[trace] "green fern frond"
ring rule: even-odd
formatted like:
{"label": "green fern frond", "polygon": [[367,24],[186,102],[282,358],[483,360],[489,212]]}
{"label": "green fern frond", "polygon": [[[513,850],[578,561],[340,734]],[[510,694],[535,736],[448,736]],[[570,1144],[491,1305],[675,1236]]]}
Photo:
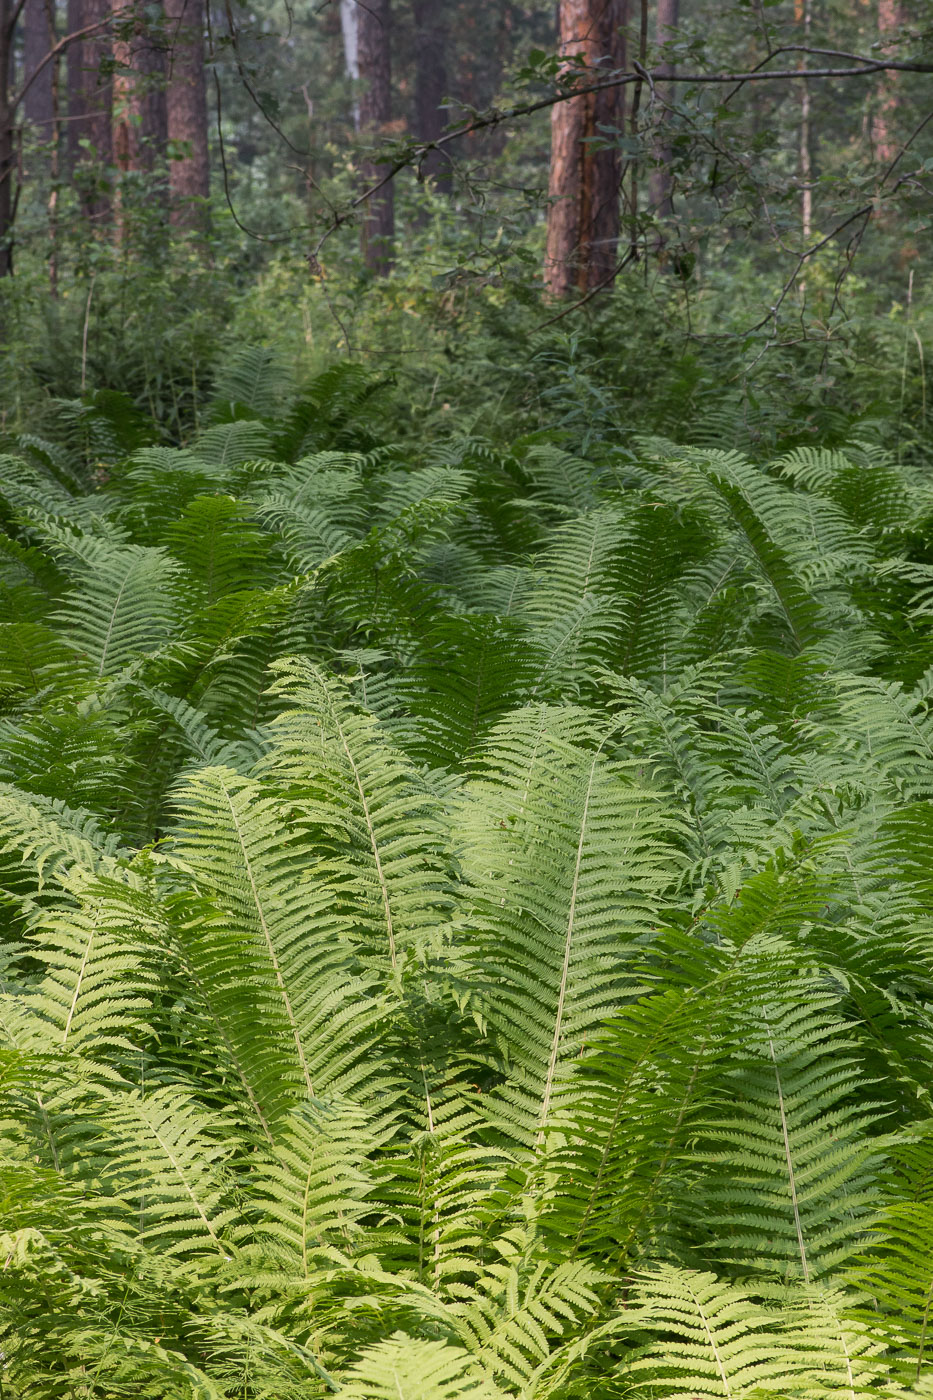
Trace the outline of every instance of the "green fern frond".
{"label": "green fern frond", "polygon": [[421,1340],[398,1334],[367,1349],[347,1373],[340,1393],[350,1400],[467,1400],[504,1400],[504,1395],[483,1372],[468,1352],[443,1342]]}

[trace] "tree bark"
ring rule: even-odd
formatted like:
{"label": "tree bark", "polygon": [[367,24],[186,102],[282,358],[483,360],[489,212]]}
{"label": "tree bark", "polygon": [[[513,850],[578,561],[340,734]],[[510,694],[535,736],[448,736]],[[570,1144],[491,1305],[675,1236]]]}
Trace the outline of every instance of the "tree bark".
{"label": "tree bark", "polygon": [[[113,127],[113,149],[115,162],[121,176],[118,188],[118,223],[121,236],[127,232],[128,205],[126,177],[136,175],[163,176],[167,141],[166,72],[164,38],[138,5],[131,22],[125,21],[114,42]],[[153,194],[157,205],[164,205],[165,181],[154,180],[145,191],[146,207],[151,210]],[[142,196],[143,189],[134,192]]]}
{"label": "tree bark", "polygon": [[[900,98],[897,72],[889,72],[882,76],[877,93],[877,104],[871,124],[872,142],[876,159],[885,166],[895,159],[899,149],[896,137],[897,117]],[[878,29],[879,51],[883,58],[895,57],[895,40],[905,21],[904,9],[901,0],[878,0]]]}
{"label": "tree bark", "polygon": [[[443,10],[444,0],[413,0],[413,13],[415,24],[415,136],[422,141],[436,141],[442,134],[448,120],[441,104],[448,95],[448,82],[446,64],[447,37],[445,16]],[[422,174],[433,179],[438,189],[446,193],[451,189],[450,163],[440,150],[428,152],[421,165]]]}
{"label": "tree bark", "polygon": [[167,128],[165,89],[165,56],[164,41],[145,16],[141,6],[137,6],[135,18],[124,26],[113,44],[114,70],[114,116],[113,139],[116,162],[122,172],[154,172],[164,154]]}
{"label": "tree bark", "polygon": [[[27,82],[56,42],[54,0],[26,0],[23,13],[23,79]],[[53,68],[50,62],[39,73],[27,91],[24,103],[25,117],[34,124],[43,141],[51,139],[54,121],[53,98]]]}
{"label": "tree bark", "polygon": [[[608,133],[623,130],[625,112],[623,87],[575,97],[552,108],[548,222],[545,279],[549,291],[556,296],[591,290],[610,282],[616,265],[620,224],[619,197],[622,163],[618,146],[598,146]],[[625,67],[625,42],[621,27],[625,24],[627,0],[559,0],[559,53],[568,60],[566,68],[590,83],[604,71]],[[585,73],[570,61],[577,56],[586,63]]]}
{"label": "tree bark", "polygon": [[[67,50],[68,126],[68,160],[84,214],[96,223],[108,223],[112,210],[112,202],[107,173],[113,162],[112,123],[113,80],[108,65],[112,55],[112,41],[108,32],[103,28],[100,33],[72,43]],[[67,25],[68,33],[75,33],[93,24],[104,24],[110,14],[110,0],[68,0]]]}
{"label": "tree bark", "polygon": [[208,127],[203,35],[204,19],[204,0],[164,0],[170,50],[170,69],[166,93],[168,140],[172,148],[169,163],[170,220],[178,228],[208,231],[209,168]]}
{"label": "tree bark", "polygon": [[[652,170],[649,181],[649,190],[652,207],[658,220],[668,220],[673,213],[672,196],[673,184],[671,172],[672,152],[669,142],[665,141],[662,134],[656,150],[658,165]],[[679,21],[679,0],[658,0],[656,15],[656,43],[661,49],[676,38]],[[667,83],[661,84],[661,78],[673,79],[675,66],[667,59],[662,59],[656,70],[655,86],[660,96],[666,98],[671,90]],[[663,125],[664,119],[663,114],[658,124]]]}
{"label": "tree bark", "polygon": [[[362,138],[374,145],[382,134],[386,134],[391,118],[390,0],[366,0],[365,4],[358,4],[357,33],[359,72],[362,88],[359,100],[359,130]],[[391,266],[394,235],[394,189],[390,181],[365,201],[362,230],[362,252],[367,267],[377,275],[384,275]],[[367,187],[374,185],[388,173],[384,164],[368,159],[362,163],[362,176]]]}
{"label": "tree bark", "polygon": [[13,190],[15,167],[12,98],[11,87],[12,49],[14,26],[12,0],[0,0],[0,277],[11,276],[13,269],[13,249],[12,245],[14,204]]}

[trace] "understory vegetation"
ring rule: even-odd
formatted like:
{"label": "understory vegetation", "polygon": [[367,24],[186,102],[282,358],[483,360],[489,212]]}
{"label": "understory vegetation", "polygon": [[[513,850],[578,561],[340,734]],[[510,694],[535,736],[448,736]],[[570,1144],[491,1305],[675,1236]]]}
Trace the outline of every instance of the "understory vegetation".
{"label": "understory vegetation", "polygon": [[[633,432],[628,410],[563,331],[553,339],[554,379],[504,405],[496,434],[474,432],[475,412],[443,398],[415,413],[396,386],[347,361],[297,385],[267,349],[228,357],[183,446],[109,390],[57,405],[38,433],[11,436],[1,465],[0,807],[3,919],[0,1394],[25,1400],[81,1397],[401,1400],[933,1396],[933,715],[933,482],[920,414],[891,388],[885,425],[864,401],[849,413],[745,405],[655,414],[666,435]],[[464,403],[485,392],[461,379]]]}

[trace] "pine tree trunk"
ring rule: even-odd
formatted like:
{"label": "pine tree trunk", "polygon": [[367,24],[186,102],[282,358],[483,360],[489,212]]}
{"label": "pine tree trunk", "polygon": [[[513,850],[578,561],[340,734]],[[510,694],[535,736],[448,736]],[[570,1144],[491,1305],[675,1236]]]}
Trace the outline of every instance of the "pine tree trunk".
{"label": "pine tree trunk", "polygon": [[[118,200],[120,233],[125,233],[129,201],[127,175],[163,176],[167,140],[166,75],[164,38],[139,6],[131,26],[124,25],[114,42],[113,147],[115,161],[121,176]],[[158,204],[164,202],[165,182],[157,178],[143,191],[142,187],[133,192],[145,197],[146,208],[151,210],[154,195]]]}
{"label": "pine tree trunk", "polygon": [[[170,219],[177,228],[204,230],[208,228],[209,164],[207,106],[203,40],[204,0],[164,0],[170,50],[170,69],[166,93],[168,139],[174,149],[174,158],[169,161]],[[178,159],[178,147],[184,147],[185,155]]]}
{"label": "pine tree trunk", "polygon": [[[416,66],[415,85],[415,136],[420,141],[437,141],[448,122],[441,104],[448,95],[446,60],[447,36],[443,8],[444,0],[413,0]],[[430,151],[423,161],[421,169],[424,176],[433,178],[439,190],[450,192],[451,180],[449,159],[440,151]]]}
{"label": "pine tree trunk", "polygon": [[[112,56],[112,39],[104,27],[99,33],[75,42],[67,49],[68,129],[68,161],[84,214],[96,223],[107,223],[113,210],[108,172],[113,163],[112,120],[113,78],[108,66]],[[67,31],[73,34],[95,23],[103,26],[110,14],[110,0],[68,0]]]}
{"label": "pine tree trunk", "polygon": [[[877,91],[877,103],[871,126],[872,140],[876,160],[883,166],[889,165],[898,153],[896,130],[898,109],[900,101],[898,74],[890,71],[882,76]],[[878,0],[878,37],[880,58],[896,58],[895,40],[905,21],[901,0]]]}
{"label": "pine tree trunk", "polygon": [[154,172],[164,154],[167,126],[165,92],[165,51],[163,42],[139,6],[131,29],[124,25],[113,46],[115,68],[114,85],[114,152],[118,167],[124,172]]}
{"label": "pine tree trunk", "polygon": [[[54,0],[26,0],[23,13],[23,65],[24,79],[27,83],[56,42]],[[48,62],[28,88],[24,101],[25,117],[36,126],[38,133],[43,140],[51,139],[54,118],[53,103],[53,65]]]}
{"label": "pine tree trunk", "polygon": [[[671,171],[672,152],[669,144],[662,136],[657,145],[656,155],[659,165],[651,172],[649,183],[651,204],[657,218],[662,221],[670,218],[673,212],[672,193],[673,185]],[[660,49],[676,38],[679,21],[679,0],[658,0],[656,15],[656,43]],[[669,100],[671,89],[666,82],[662,84],[660,78],[674,78],[674,65],[664,58],[656,69],[656,88],[661,98]],[[659,243],[665,242],[662,231]]]}
{"label": "pine tree trunk", "polygon": [[[617,263],[617,248],[620,228],[619,193],[622,166],[619,148],[594,149],[594,142],[606,131],[624,130],[624,89],[620,87],[580,96],[558,104],[552,109],[548,223],[545,280],[550,293],[559,297],[574,290],[585,292],[610,282]],[[597,81],[601,72],[625,67],[625,44],[621,29],[625,21],[626,0],[560,0],[559,52],[566,58],[583,57],[588,73],[580,76],[581,85]]]}
{"label": "pine tree trunk", "polygon": [[14,202],[13,187],[15,169],[13,128],[14,114],[11,104],[10,82],[12,62],[13,21],[11,0],[0,0],[0,277],[11,276],[13,268],[13,250],[12,246]]}
{"label": "pine tree trunk", "polygon": [[[375,144],[388,127],[391,115],[390,0],[367,0],[358,6],[357,33],[359,71],[362,88],[359,100],[359,132],[369,144]],[[367,266],[378,275],[384,275],[391,265],[394,234],[394,189],[391,180],[365,201],[362,231],[362,251]],[[362,165],[362,176],[367,187],[373,186],[387,174],[386,166],[367,159]]]}

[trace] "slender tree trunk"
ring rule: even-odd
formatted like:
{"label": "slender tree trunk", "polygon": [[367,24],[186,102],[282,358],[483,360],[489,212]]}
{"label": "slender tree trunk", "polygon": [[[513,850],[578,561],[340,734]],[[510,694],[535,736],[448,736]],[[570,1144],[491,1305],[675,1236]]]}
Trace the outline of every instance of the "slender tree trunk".
{"label": "slender tree trunk", "polygon": [[[204,0],[164,0],[170,50],[170,69],[166,91],[167,133],[174,157],[169,160],[170,218],[175,227],[205,231],[208,226],[209,166],[207,106],[204,60]],[[180,147],[186,153],[180,159]]]}
{"label": "slender tree trunk", "polygon": [[[616,265],[620,227],[619,198],[621,159],[617,145],[596,146],[603,133],[623,130],[625,117],[624,88],[614,88],[561,102],[552,109],[548,223],[545,280],[550,293],[559,297],[573,290],[584,292],[610,282]],[[566,58],[582,57],[589,71],[587,78],[591,82],[600,72],[625,67],[625,44],[622,29],[626,15],[626,0],[560,0],[559,53]]]}
{"label": "slender tree trunk", "polygon": [[[56,43],[54,0],[26,0],[23,13],[23,64],[24,80],[28,81],[38,68],[42,60]],[[51,62],[43,68],[27,90],[24,102],[25,117],[34,124],[43,140],[51,139],[54,119],[53,102],[53,72]]]}
{"label": "slender tree trunk", "polygon": [[354,129],[359,130],[359,116],[358,85],[360,76],[359,59],[359,41],[358,28],[359,7],[356,0],[340,0],[340,17],[345,59],[346,71],[353,86],[353,97],[352,110]]}
{"label": "slender tree trunk", "polygon": [[[808,80],[804,78],[802,82],[799,141],[799,173],[801,184],[801,231],[804,248],[809,244],[812,231],[812,187],[811,118],[811,94]],[[810,46],[812,23],[812,0],[795,0],[795,18],[803,25],[803,44]],[[806,70],[806,55],[801,55],[799,66],[802,72]],[[800,291],[804,291],[804,283],[800,282]]]}
{"label": "slender tree trunk", "polygon": [[[888,72],[881,77],[877,91],[877,104],[871,124],[872,142],[876,159],[883,166],[890,164],[898,153],[897,134],[897,116],[900,99],[898,76],[897,72]],[[890,58],[895,56],[895,39],[905,21],[902,0],[878,0],[878,37],[881,57]]]}
{"label": "slender tree trunk", "polygon": [[[418,140],[437,141],[448,121],[441,104],[448,95],[448,83],[446,63],[447,36],[443,0],[413,0],[416,66],[415,85],[415,134]],[[431,151],[422,162],[422,174],[433,178],[439,190],[450,192],[451,178],[449,159],[440,151]]]}
{"label": "slender tree trunk", "polygon": [[[113,79],[109,66],[113,51],[112,40],[105,28],[100,33],[75,42],[67,50],[68,78],[68,161],[85,215],[96,223],[108,223],[112,212],[112,199],[108,173],[113,163],[112,120]],[[67,29],[70,34],[94,24],[104,25],[111,12],[110,0],[68,0]]]}
{"label": "slender tree trunk", "polygon": [[[357,32],[359,72],[362,86],[359,102],[359,131],[365,140],[374,144],[387,131],[391,117],[390,0],[367,0],[358,6]],[[390,180],[365,202],[362,231],[362,251],[367,266],[378,275],[384,275],[391,265],[394,234],[394,190]],[[370,159],[363,162],[362,175],[367,186],[374,185],[387,174],[385,166]]]}
{"label": "slender tree trunk", "polygon": [[[661,221],[669,219],[673,213],[672,195],[673,185],[671,170],[672,154],[669,142],[665,140],[662,133],[656,150],[657,166],[652,170],[649,181],[649,188],[651,204],[657,218]],[[679,0],[658,0],[656,16],[656,43],[661,49],[676,38],[679,21]],[[674,64],[665,58],[659,64],[656,70],[656,89],[660,98],[668,99],[672,93],[672,84],[660,82],[661,78],[674,79]],[[658,123],[663,126],[664,118],[663,112]],[[663,230],[658,242],[664,244]]]}
{"label": "slender tree trunk", "polygon": [[14,21],[12,0],[0,0],[0,277],[11,276],[13,269],[13,240],[15,156],[14,145],[14,114],[11,101],[11,76]]}
{"label": "slender tree trunk", "polygon": [[[141,9],[137,7],[133,22],[124,25],[113,45],[114,77],[113,148],[115,161],[121,176],[118,201],[120,233],[125,235],[128,206],[126,177],[134,175],[163,176],[167,136],[167,114],[165,90],[165,57],[164,38]],[[154,192],[160,204],[164,195],[164,182],[145,191],[147,207],[151,208],[151,200]]]}

